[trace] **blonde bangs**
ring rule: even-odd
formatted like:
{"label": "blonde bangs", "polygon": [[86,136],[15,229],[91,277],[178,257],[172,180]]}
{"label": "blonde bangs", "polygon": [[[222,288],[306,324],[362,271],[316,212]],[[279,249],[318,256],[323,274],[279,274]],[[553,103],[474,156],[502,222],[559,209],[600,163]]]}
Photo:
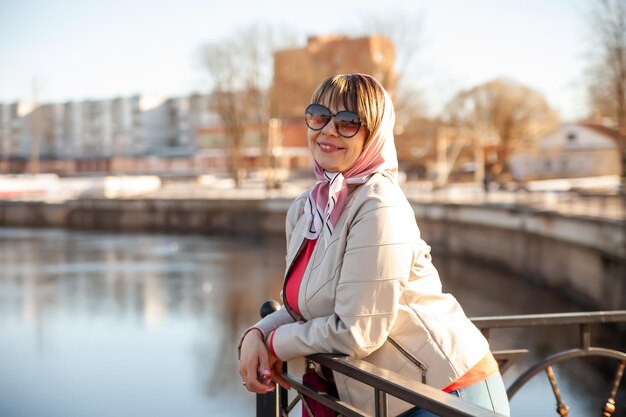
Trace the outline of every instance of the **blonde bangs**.
{"label": "blonde bangs", "polygon": [[311,99],[311,103],[327,104],[336,108],[342,107],[349,111],[357,113],[361,118],[364,125],[370,133],[376,130],[380,124],[384,108],[384,94],[378,83],[374,79],[367,75],[361,74],[340,74],[325,79],[318,87],[313,94]]}

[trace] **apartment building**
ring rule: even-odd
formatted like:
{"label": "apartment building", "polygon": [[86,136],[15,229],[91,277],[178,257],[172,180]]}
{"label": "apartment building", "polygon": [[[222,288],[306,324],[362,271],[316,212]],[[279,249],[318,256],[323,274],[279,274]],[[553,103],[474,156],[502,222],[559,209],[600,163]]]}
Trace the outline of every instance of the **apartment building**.
{"label": "apartment building", "polygon": [[[36,105],[25,103],[0,104],[0,152],[3,172],[55,172],[98,171],[139,172],[168,170],[173,159],[180,161],[177,166],[227,169],[227,160],[230,150],[226,133],[219,118],[210,111],[210,95],[193,94],[186,97],[170,98],[148,95]],[[251,124],[243,128],[245,165],[250,170],[263,169],[267,136],[271,138],[271,156],[279,159],[277,165],[288,170],[295,168],[310,168],[311,161],[306,142],[306,130],[303,120],[303,112],[315,87],[323,78],[337,73],[362,72],[375,75],[392,94],[395,86],[394,45],[388,38],[377,36],[351,38],[340,35],[310,37],[304,47],[277,51],[275,55],[275,69],[272,92],[269,98],[271,113],[267,125]]]}
{"label": "apartment building", "polygon": [[22,101],[8,104],[0,104],[0,130],[2,149],[3,154],[6,152],[19,158],[26,158],[31,152],[31,146],[36,124],[35,113],[32,112],[36,108],[31,102]]}
{"label": "apartment building", "polygon": [[148,158],[192,157],[196,149],[198,130],[207,119],[207,97],[199,95],[179,98],[167,98],[145,95],[110,99],[78,101],[37,105],[25,102],[0,104],[0,150],[3,172],[33,172],[32,164],[35,160],[39,171],[67,173],[78,171],[111,171],[116,159],[126,159],[122,165],[129,171],[139,165],[133,160]]}

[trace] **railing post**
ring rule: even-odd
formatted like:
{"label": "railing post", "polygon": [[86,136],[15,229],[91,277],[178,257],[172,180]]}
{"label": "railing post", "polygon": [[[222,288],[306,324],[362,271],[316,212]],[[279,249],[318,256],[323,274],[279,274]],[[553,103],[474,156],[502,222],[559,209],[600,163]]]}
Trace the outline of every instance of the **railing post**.
{"label": "railing post", "polygon": [[387,417],[388,413],[387,402],[387,397],[385,392],[381,390],[375,388],[375,407],[376,417]]}
{"label": "railing post", "polygon": [[581,349],[585,350],[589,350],[589,349],[591,345],[591,326],[589,323],[585,323],[580,325],[580,337]]}
{"label": "railing post", "polygon": [[[276,384],[274,391],[264,394],[256,394],[256,417],[281,417],[281,409],[286,409],[287,407],[288,395],[285,389]],[[268,300],[263,303],[260,308],[260,314],[262,318],[281,308],[280,304],[274,300]],[[283,365],[283,372],[287,373],[287,364],[286,361]]]}

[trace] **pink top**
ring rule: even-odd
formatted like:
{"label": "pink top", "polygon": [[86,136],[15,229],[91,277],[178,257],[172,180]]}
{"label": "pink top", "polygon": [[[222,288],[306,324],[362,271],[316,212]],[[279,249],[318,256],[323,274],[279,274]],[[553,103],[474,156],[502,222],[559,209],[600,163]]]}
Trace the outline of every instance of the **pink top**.
{"label": "pink top", "polygon": [[317,242],[317,239],[313,240],[307,240],[307,244],[305,248],[295,260],[288,276],[285,288],[285,301],[297,314],[301,314],[298,307],[298,294],[305,270]]}
{"label": "pink top", "polygon": [[[303,276],[318,239],[313,240],[308,240],[305,248],[294,261],[286,281],[285,290],[285,301],[287,305],[299,315],[298,300],[299,291]],[[272,331],[269,337],[268,342],[269,349],[273,356],[277,356],[273,347],[273,343],[274,331]]]}

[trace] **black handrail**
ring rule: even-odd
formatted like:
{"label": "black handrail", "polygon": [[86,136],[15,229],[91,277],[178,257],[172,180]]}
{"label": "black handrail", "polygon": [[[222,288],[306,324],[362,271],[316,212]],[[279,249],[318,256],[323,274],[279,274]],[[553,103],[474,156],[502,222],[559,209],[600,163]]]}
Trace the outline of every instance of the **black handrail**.
{"label": "black handrail", "polygon": [[[338,356],[323,354],[314,354],[306,358],[326,367],[375,388],[373,390],[389,395],[425,409],[444,417],[503,417],[503,415],[488,410],[415,380],[376,366],[365,361],[343,356]],[[380,408],[375,410],[377,416],[387,416],[386,410],[383,403]],[[357,416],[367,415],[363,413],[350,414]]]}
{"label": "black handrail", "polygon": [[578,312],[526,315],[515,315],[471,318],[472,322],[480,329],[506,328],[532,326],[561,325],[571,325],[588,324],[607,323],[626,322],[626,310],[619,310],[617,311]]}
{"label": "black handrail", "polygon": [[[430,411],[442,417],[493,417],[502,416],[429,386],[385,369],[379,368],[367,362],[345,356],[326,354],[314,354],[306,358],[311,361],[361,382],[372,387],[375,392],[376,416],[387,416],[387,394]],[[580,347],[555,354],[534,365],[514,381],[507,391],[510,399],[518,389],[533,376],[544,369],[551,375],[551,365],[577,357],[602,356],[626,362],[626,353],[608,349],[591,346],[591,324],[626,322],[626,311],[599,311],[568,313],[480,317],[470,319],[489,338],[490,330],[495,329],[534,326],[563,325],[578,325],[580,329]],[[368,415],[347,403],[324,393],[319,393],[303,385],[300,379],[289,375],[285,364],[284,375],[299,395],[288,405],[288,392],[278,386],[275,392],[257,396],[257,417],[285,417],[303,394],[337,411],[346,417]],[[518,349],[493,353],[499,361],[503,373],[508,367],[506,363],[524,356],[527,350]],[[276,301],[267,301],[262,307],[262,317],[281,307]],[[553,390],[558,394],[558,387],[553,386]],[[562,408],[566,405],[559,403]],[[610,398],[607,404],[614,399]]]}

